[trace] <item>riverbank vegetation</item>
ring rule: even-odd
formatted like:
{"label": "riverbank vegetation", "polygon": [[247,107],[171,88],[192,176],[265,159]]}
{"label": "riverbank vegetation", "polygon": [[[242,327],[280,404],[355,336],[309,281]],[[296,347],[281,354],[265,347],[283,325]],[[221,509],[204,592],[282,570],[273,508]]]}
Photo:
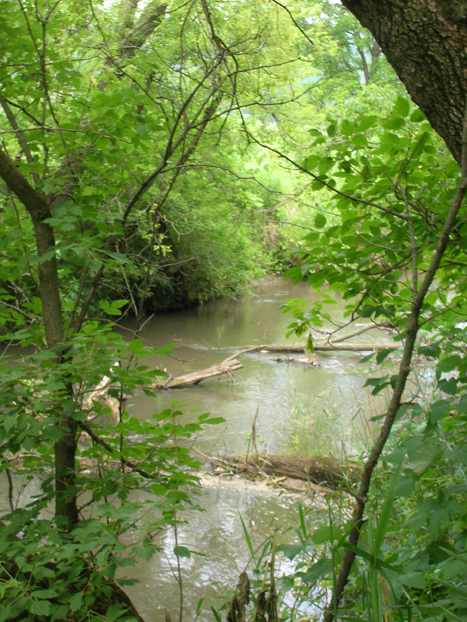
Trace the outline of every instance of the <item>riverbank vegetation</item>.
{"label": "riverbank vegetation", "polygon": [[[320,1],[260,2],[191,0],[187,3],[0,0],[0,177],[1,264],[0,469],[8,484],[0,525],[0,620],[143,620],[125,594],[124,569],[158,553],[157,535],[173,528],[177,561],[193,554],[176,536],[185,510],[196,510],[200,463],[190,452],[190,437],[222,420],[213,412],[187,424],[177,404],[143,422],[127,408],[128,398],[139,392],[150,396],[168,381],[165,372],[144,366],[144,357],[155,352],[140,339],[140,330],[153,312],[185,308],[215,297],[244,293],[253,279],[272,273],[307,282],[328,300],[331,291],[340,291],[347,302],[346,320],[336,325],[320,301],[310,308],[293,299],[283,309],[291,314],[290,332],[302,338],[306,357],[337,344],[344,329],[358,319],[392,329],[395,341],[364,360],[375,369],[367,384],[374,393],[388,392],[388,406],[374,418],[379,426],[375,444],[365,453],[361,477],[347,480],[352,505],[330,501],[327,523],[315,529],[301,505],[296,539],[278,548],[274,535],[256,558],[246,528],[245,537],[257,567],[252,592],[244,573],[228,610],[228,621],[325,620],[463,620],[467,608],[465,382],[467,220],[463,201],[467,186],[467,131],[464,41],[466,18],[462,3],[410,2],[405,14],[391,1],[344,2],[372,34],[337,3]],[[15,505],[16,475],[25,475],[34,491],[26,507]],[[280,552],[296,563],[294,572],[275,578],[275,561]],[[115,328],[124,316],[135,317],[136,327],[129,342]],[[433,371],[428,390],[422,386],[414,356]],[[201,612],[218,620],[227,613],[214,608]],[[184,617],[181,566],[177,567],[181,591],[180,620]],[[424,20],[414,18],[420,3],[427,7]],[[103,389],[112,405],[95,397]],[[113,411],[116,419],[108,426],[105,417]],[[398,36],[386,29],[397,24]],[[407,36],[414,45],[407,55]]]}

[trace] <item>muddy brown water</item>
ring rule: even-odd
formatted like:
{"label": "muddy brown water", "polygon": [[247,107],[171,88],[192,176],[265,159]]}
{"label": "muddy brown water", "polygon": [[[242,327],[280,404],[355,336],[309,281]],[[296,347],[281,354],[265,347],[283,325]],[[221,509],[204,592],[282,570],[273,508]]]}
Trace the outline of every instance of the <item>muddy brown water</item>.
{"label": "muddy brown water", "polygon": [[[366,378],[361,372],[361,355],[357,353],[320,353],[318,368],[276,362],[277,354],[256,352],[240,357],[244,368],[234,373],[234,379],[224,376],[207,380],[198,385],[158,393],[156,400],[140,394],[128,404],[133,416],[146,418],[166,407],[173,399],[185,405],[184,421],[189,422],[205,412],[225,418],[225,424],[207,427],[195,440],[194,446],[203,453],[224,454],[252,451],[251,434],[254,419],[257,446],[270,453],[331,454],[340,458],[356,455],[371,441],[373,430],[369,420],[382,403],[370,400],[363,386]],[[209,477],[199,501],[204,512],[189,512],[178,530],[178,543],[201,554],[181,561],[185,622],[193,622],[200,597],[205,599],[199,620],[215,620],[209,608],[213,598],[221,599],[227,589],[233,589],[240,573],[248,563],[249,555],[240,516],[248,529],[255,547],[279,524],[281,533],[297,525],[297,496],[281,493],[263,484],[246,484],[240,480],[215,482]],[[251,295],[235,300],[216,300],[194,310],[158,315],[148,322],[141,334],[144,339],[158,347],[177,344],[172,357],[154,356],[144,360],[145,364],[166,369],[173,377],[206,368],[218,363],[245,346],[286,342],[285,334],[292,319],[278,308],[288,299],[301,297],[310,303],[318,299],[317,295],[305,285],[294,286],[279,279],[256,285]],[[166,530],[158,539],[163,552],[127,571],[126,575],[140,582],[127,590],[146,622],[164,622],[166,610],[173,620],[179,620],[179,586],[173,571],[177,564],[173,552],[175,537],[174,530]],[[359,342],[371,343],[388,341],[388,336],[380,330],[372,330],[357,338]],[[335,321],[343,322],[345,304],[336,296],[337,303],[326,309]],[[36,484],[32,481],[17,500],[21,505],[32,495]],[[323,508],[308,499],[312,516],[318,520]],[[291,564],[282,559],[278,574],[291,570]],[[1,477],[1,506],[6,502],[6,485]],[[290,530],[288,534],[279,536],[280,542],[297,540]],[[122,330],[131,339],[132,323],[127,323]]]}
{"label": "muddy brown water", "polygon": [[[205,411],[226,418],[223,426],[207,427],[195,445],[204,452],[214,451],[220,453],[237,453],[246,451],[254,419],[258,444],[269,453],[288,451],[296,442],[295,437],[303,418],[314,421],[315,433],[308,434],[307,449],[316,452],[324,451],[340,455],[356,451],[365,442],[369,431],[367,421],[376,405],[368,400],[367,391],[362,388],[366,378],[359,373],[361,354],[348,352],[319,353],[319,366],[311,368],[296,364],[277,363],[278,354],[256,352],[240,356],[243,369],[234,372],[233,380],[226,375],[206,380],[198,385],[160,392],[156,400],[142,395],[129,404],[135,416],[145,418],[169,405],[173,399],[186,406],[187,422]],[[169,344],[180,345],[173,352],[173,358],[156,356],[145,359],[145,364],[164,369],[173,376],[179,376],[215,365],[245,346],[260,344],[286,343],[285,335],[292,318],[278,308],[289,299],[302,297],[309,303],[319,298],[307,285],[295,285],[278,279],[255,286],[252,295],[236,300],[220,300],[211,302],[195,310],[159,315],[152,320],[141,333],[142,338],[159,347]],[[389,339],[383,331],[371,330],[357,338],[358,343],[382,343]],[[345,303],[337,298],[337,303],[326,308],[335,321],[343,322]],[[289,342],[298,340],[291,335]]]}
{"label": "muddy brown water", "polygon": [[[227,420],[219,426],[208,427],[196,438],[195,447],[205,454],[230,454],[252,450],[251,435],[254,420],[258,446],[269,453],[308,452],[342,457],[355,455],[371,441],[373,430],[369,420],[384,399],[373,401],[363,387],[366,377],[360,373],[362,355],[357,353],[320,353],[318,368],[277,362],[275,354],[257,352],[240,357],[244,368],[235,372],[233,380],[227,376],[205,380],[201,384],[159,393],[156,400],[140,395],[131,405],[134,415],[145,418],[167,406],[174,400],[186,405],[185,421],[195,420],[204,411]],[[297,496],[281,493],[262,485],[244,485],[238,481],[206,486],[199,502],[206,511],[191,514],[178,533],[178,542],[204,555],[182,560],[184,600],[184,620],[193,621],[199,599],[204,597],[202,620],[215,620],[209,609],[210,597],[222,597],[226,588],[233,589],[240,573],[248,563],[249,553],[240,518],[244,520],[255,546],[272,533],[273,524],[279,524],[281,533],[297,525]],[[294,286],[279,279],[255,286],[252,295],[235,300],[216,300],[194,310],[156,316],[147,325],[140,336],[158,347],[172,343],[180,346],[173,351],[174,358],[157,356],[145,360],[146,364],[166,369],[174,377],[216,365],[245,346],[258,344],[286,343],[285,335],[292,318],[278,308],[289,299],[301,297],[311,304],[319,298],[307,285]],[[163,622],[166,608],[173,620],[178,619],[179,587],[174,575],[175,559],[173,553],[175,542],[173,531],[167,531],[162,538],[164,553],[132,571],[141,583],[128,591],[145,619]],[[326,308],[335,322],[344,322],[345,303],[336,296],[337,303]],[[359,337],[358,342],[381,343],[389,337],[382,331],[372,330]],[[318,521],[323,509],[311,500],[312,516]],[[277,573],[288,572],[293,566],[283,558]],[[281,541],[296,541],[296,536],[289,531]]]}

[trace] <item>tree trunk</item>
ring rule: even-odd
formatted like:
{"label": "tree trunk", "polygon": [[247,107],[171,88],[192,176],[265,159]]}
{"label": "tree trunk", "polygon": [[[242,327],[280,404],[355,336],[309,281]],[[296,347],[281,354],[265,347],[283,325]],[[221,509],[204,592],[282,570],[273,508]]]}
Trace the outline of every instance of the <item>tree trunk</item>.
{"label": "tree trunk", "polygon": [[[6,153],[0,150],[0,176],[25,206],[32,220],[39,259],[38,268],[44,330],[48,347],[52,349],[64,341],[64,335],[58,273],[55,251],[55,240],[53,228],[43,220],[52,216],[46,197],[32,187]],[[70,493],[75,483],[75,463],[77,422],[65,414],[61,414],[59,423],[62,433],[61,437],[55,444],[56,517],[63,519],[61,528],[72,529],[78,521],[76,493]],[[59,364],[62,354],[57,351],[57,360]]]}
{"label": "tree trunk", "polygon": [[341,0],[342,4],[349,9],[363,26],[369,29],[415,103],[423,112],[436,132],[441,136],[457,162],[461,162],[463,120],[467,94],[467,3],[444,0]]}

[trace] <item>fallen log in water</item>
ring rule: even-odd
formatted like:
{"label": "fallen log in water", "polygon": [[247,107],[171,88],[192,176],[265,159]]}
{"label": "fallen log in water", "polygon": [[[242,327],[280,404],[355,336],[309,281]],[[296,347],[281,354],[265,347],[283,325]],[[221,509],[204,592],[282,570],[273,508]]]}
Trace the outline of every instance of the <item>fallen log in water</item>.
{"label": "fallen log in water", "polygon": [[[177,377],[170,376],[162,383],[154,383],[154,388],[159,389],[170,389],[192,384],[193,385],[197,384],[203,380],[225,374],[231,375],[232,372],[240,369],[244,366],[236,359],[241,355],[258,351],[262,352],[285,353],[304,353],[305,349],[305,344],[296,344],[278,344],[266,345],[268,344],[250,346],[243,348],[220,363],[209,368]],[[352,351],[356,352],[365,351],[396,350],[400,344],[366,344],[340,343],[350,336],[346,336],[334,341],[326,342],[314,342],[314,352],[325,351]],[[309,359],[304,361],[300,360],[294,361],[296,362],[313,365],[313,360]]]}
{"label": "fallen log in water", "polygon": [[269,455],[235,455],[224,458],[211,458],[212,462],[227,466],[235,473],[246,474],[256,477],[261,477],[288,478],[297,480],[308,481],[335,489],[342,487],[347,488],[360,479],[360,471],[357,467],[343,464],[333,458],[319,457],[293,457]]}
{"label": "fallen log in water", "polygon": [[[377,343],[371,344],[331,342],[314,342],[314,351],[324,351],[328,352],[349,351],[357,352],[370,351],[395,350],[399,348],[401,344],[385,344]],[[246,349],[245,351],[252,351],[256,350],[269,352],[300,353],[304,353],[305,348],[305,344],[295,343],[291,344],[281,344],[263,345]],[[238,356],[244,352],[243,349],[234,356]]]}
{"label": "fallen log in water", "polygon": [[205,379],[218,376],[224,374],[231,374],[232,372],[242,368],[243,366],[239,361],[231,357],[218,365],[213,366],[209,368],[174,378],[169,376],[164,383],[160,384],[159,383],[155,384],[155,388],[160,389],[169,389],[191,384],[194,385]]}
{"label": "fallen log in water", "polygon": [[[163,383],[154,382],[154,389],[169,389],[181,387],[185,385],[195,385],[203,380],[225,374],[229,374],[233,379],[232,372],[240,369],[244,366],[236,359],[241,355],[259,351],[277,353],[305,353],[305,344],[294,343],[292,344],[267,344],[250,346],[243,348],[220,363],[206,369],[176,377],[168,376]],[[326,341],[314,341],[314,352],[327,351],[351,351],[355,352],[389,350],[396,350],[401,344],[388,343],[384,344],[367,344],[341,343],[374,327],[371,323],[344,335],[331,338]],[[107,395],[111,380],[105,376],[102,380],[86,399],[85,406],[90,408],[94,400],[105,401],[114,413],[118,413],[118,400]],[[294,359],[290,362],[312,365],[317,363],[307,356],[306,360]]]}

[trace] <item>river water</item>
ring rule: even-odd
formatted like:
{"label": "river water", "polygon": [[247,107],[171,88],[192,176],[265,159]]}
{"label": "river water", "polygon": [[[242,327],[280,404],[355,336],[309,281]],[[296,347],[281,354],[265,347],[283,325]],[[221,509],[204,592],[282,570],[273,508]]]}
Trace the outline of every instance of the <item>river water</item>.
{"label": "river water", "polygon": [[[233,378],[226,375],[206,380],[199,385],[159,392],[155,399],[140,394],[129,405],[133,416],[146,418],[162,409],[173,400],[185,405],[185,422],[197,419],[200,413],[207,412],[225,418],[225,424],[207,427],[194,441],[194,448],[209,455],[240,453],[253,450],[251,443],[252,424],[255,420],[257,447],[271,453],[283,453],[332,455],[338,458],[352,458],[370,444],[374,433],[370,419],[381,407],[384,396],[374,402],[363,387],[365,380],[359,353],[320,353],[318,366],[313,367],[277,361],[277,354],[256,352],[241,356],[243,368],[235,372]],[[201,554],[181,559],[185,622],[192,622],[200,599],[205,598],[199,620],[215,620],[208,606],[221,602],[227,590],[233,590],[250,557],[240,517],[242,518],[255,548],[279,526],[279,542],[297,540],[289,529],[298,524],[297,504],[299,497],[293,494],[272,489],[265,485],[206,476],[204,489],[198,501],[205,512],[187,512],[177,534],[177,543]],[[235,300],[216,300],[194,310],[158,315],[147,323],[140,336],[157,347],[176,344],[172,357],[155,355],[144,360],[147,366],[165,368],[173,377],[210,367],[245,347],[258,344],[286,343],[285,332],[292,319],[278,308],[288,299],[300,297],[310,303],[317,300],[317,295],[304,284],[293,286],[288,282],[277,279],[258,284],[251,295]],[[175,571],[176,561],[173,551],[176,541],[173,529],[160,534],[158,543],[163,552],[127,571],[125,575],[140,582],[127,590],[146,622],[164,622],[168,612],[173,622],[179,619],[180,590]],[[371,330],[356,338],[359,343],[388,342],[388,336],[379,330]],[[324,506],[311,499],[302,499],[309,512],[309,521],[318,521]],[[344,322],[344,304],[337,296],[336,303],[327,309],[335,322]],[[37,482],[32,481],[21,493],[17,503],[24,504],[34,493]],[[279,559],[278,574],[289,571],[291,563]],[[128,324],[121,329],[131,338],[132,325]],[[4,482],[0,482],[2,502],[6,499]]]}
{"label": "river water", "polygon": [[[147,417],[175,400],[186,405],[186,422],[204,412],[223,417],[227,421],[219,426],[208,426],[195,441],[195,448],[211,455],[251,451],[251,432],[254,419],[258,446],[270,453],[324,454],[341,458],[354,456],[371,443],[373,428],[369,421],[381,404],[384,397],[375,402],[363,387],[366,377],[361,373],[361,353],[320,353],[319,366],[313,367],[277,362],[277,354],[256,352],[242,356],[243,369],[236,371],[233,379],[226,375],[206,380],[199,385],[160,392],[156,400],[140,395],[130,406],[135,416]],[[210,597],[221,597],[226,588],[234,589],[239,575],[248,562],[249,554],[240,516],[249,530],[254,547],[271,534],[274,525],[280,525],[280,533],[297,524],[297,496],[285,493],[280,494],[264,485],[250,485],[237,481],[209,481],[199,501],[205,512],[192,514],[178,530],[178,543],[204,555],[181,560],[184,598],[184,621],[193,621],[199,598],[205,598],[201,620],[215,620],[209,609]],[[216,300],[194,310],[158,315],[147,324],[140,336],[158,348],[170,343],[180,345],[173,352],[174,358],[157,356],[145,360],[146,365],[164,367],[174,377],[215,365],[247,345],[285,343],[285,332],[292,319],[278,308],[288,299],[301,297],[311,304],[318,297],[307,285],[292,286],[289,281],[273,280],[255,286],[252,295],[236,300]],[[177,563],[173,553],[175,538],[173,531],[168,531],[160,538],[164,553],[141,565],[131,574],[141,582],[128,590],[146,621],[164,622],[166,610],[175,621],[179,617],[179,586],[173,571]],[[379,330],[372,330],[357,338],[358,343],[388,342],[388,336]],[[326,309],[338,323],[344,321],[344,303],[336,297],[337,303]],[[315,502],[308,500],[310,521],[317,520],[322,510]],[[283,560],[278,574],[287,571],[289,565]],[[295,540],[289,533],[279,541]]]}
{"label": "river water", "polygon": [[[215,442],[215,453],[245,452],[255,416],[258,442],[268,453],[281,453],[296,445],[294,434],[299,430],[302,417],[315,421],[316,434],[308,434],[308,448],[316,453],[332,453],[337,456],[356,451],[367,442],[368,427],[367,422],[374,404],[369,402],[366,390],[361,390],[366,379],[359,371],[361,355],[355,352],[319,353],[319,366],[313,367],[277,362],[278,354],[256,352],[240,357],[244,368],[235,372],[233,381],[228,375],[205,380],[201,384],[158,393],[157,399],[141,396],[133,405],[133,415],[146,418],[176,400],[187,405],[187,410],[197,410],[193,418],[204,412],[227,419],[219,439],[219,427],[207,428],[196,445],[203,451],[211,451]],[[141,337],[158,347],[170,344],[180,345],[173,352],[174,358],[156,356],[145,359],[145,364],[165,369],[174,377],[207,368],[219,363],[235,352],[249,345],[287,343],[285,335],[292,318],[278,309],[287,299],[300,297],[311,304],[319,298],[308,286],[301,284],[294,286],[289,282],[277,279],[260,284],[254,288],[252,295],[236,300],[216,300],[194,310],[156,316],[143,330]],[[358,343],[388,342],[388,336],[379,330],[372,330],[355,339]],[[337,304],[327,306],[334,321],[343,323],[344,303],[337,298]],[[288,341],[293,342],[298,339],[291,335]]]}

